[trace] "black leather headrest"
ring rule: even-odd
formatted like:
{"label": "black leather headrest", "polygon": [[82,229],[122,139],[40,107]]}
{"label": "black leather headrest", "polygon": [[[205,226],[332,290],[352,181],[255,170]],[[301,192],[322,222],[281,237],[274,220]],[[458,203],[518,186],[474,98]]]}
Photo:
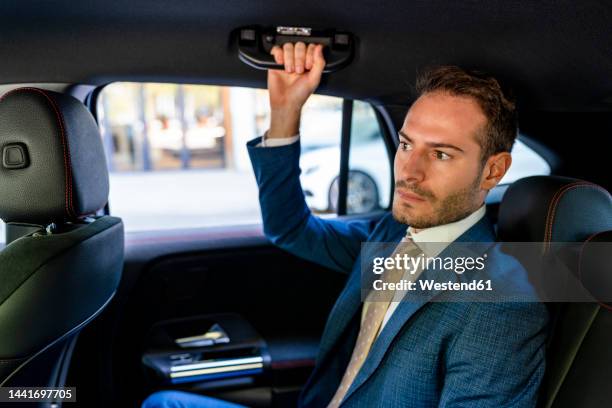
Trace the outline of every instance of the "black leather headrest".
{"label": "black leather headrest", "polygon": [[71,96],[34,88],[19,88],[6,93],[0,100],[0,218],[6,222],[14,222],[40,224],[59,223],[94,213],[105,205],[108,199],[109,185],[107,167],[99,130],[91,114],[83,104]]}
{"label": "black leather headrest", "polygon": [[532,176],[517,181],[511,185],[505,193],[499,208],[498,223],[498,236],[501,241],[510,242],[582,242],[595,233],[612,229],[612,197],[606,189],[593,183],[570,178],[554,176]]}

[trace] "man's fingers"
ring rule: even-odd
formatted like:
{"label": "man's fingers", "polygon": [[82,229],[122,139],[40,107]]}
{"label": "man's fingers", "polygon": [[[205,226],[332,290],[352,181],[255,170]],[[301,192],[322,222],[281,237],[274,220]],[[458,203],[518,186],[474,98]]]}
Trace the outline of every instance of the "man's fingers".
{"label": "man's fingers", "polygon": [[314,59],[314,55],[316,44],[312,43],[310,43],[307,48],[306,52],[305,69],[308,70],[312,69]]}
{"label": "man's fingers", "polygon": [[284,64],[283,51],[279,46],[275,45],[271,50],[270,52],[272,56],[273,56],[276,63],[282,65]]}
{"label": "man's fingers", "polygon": [[277,45],[273,46],[270,52],[273,56],[276,63],[283,65],[287,73],[291,73],[295,72],[301,74],[314,68],[321,71],[325,64],[322,52],[323,46],[319,44],[312,43],[307,45],[301,41],[296,43],[286,43],[281,47]]}
{"label": "man's fingers", "polygon": [[294,47],[292,43],[285,43],[283,46],[283,56],[284,60],[285,70],[288,74],[294,72]]}
{"label": "man's fingers", "polygon": [[294,56],[295,72],[299,74],[304,72],[305,59],[306,53],[306,45],[302,42],[297,42],[294,47]]}
{"label": "man's fingers", "polygon": [[319,81],[326,63],[323,54],[323,45],[317,44],[314,53],[314,57],[312,69],[309,72],[309,79],[318,83]]}

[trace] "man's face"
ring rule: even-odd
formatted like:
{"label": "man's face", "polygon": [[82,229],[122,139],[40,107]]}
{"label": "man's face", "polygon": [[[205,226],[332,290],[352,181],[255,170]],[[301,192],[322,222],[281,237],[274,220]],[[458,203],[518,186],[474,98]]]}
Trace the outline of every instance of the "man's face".
{"label": "man's face", "polygon": [[477,138],[478,132],[482,132],[486,123],[486,117],[475,101],[467,97],[459,97],[440,92],[433,92],[421,96],[410,108],[399,134],[399,146],[395,156],[394,166],[395,176],[395,191],[393,205],[393,216],[397,221],[409,225],[418,230],[459,220],[475,210],[481,205],[486,194],[481,185],[482,170],[481,159],[481,148]]}

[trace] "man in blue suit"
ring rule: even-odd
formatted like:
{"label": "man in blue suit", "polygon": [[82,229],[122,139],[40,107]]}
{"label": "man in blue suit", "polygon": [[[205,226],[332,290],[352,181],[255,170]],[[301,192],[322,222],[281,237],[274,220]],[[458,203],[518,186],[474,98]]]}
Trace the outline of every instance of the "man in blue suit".
{"label": "man in blue suit", "polygon": [[[399,132],[399,145],[394,162],[395,190],[392,211],[377,222],[326,220],[313,216],[306,205],[299,181],[299,123],[302,106],[318,86],[325,63],[321,46],[298,44],[272,50],[276,61],[285,66],[285,71],[268,71],[268,82],[272,115],[270,129],[264,136],[247,144],[260,191],[260,201],[265,233],[273,243],[298,256],[349,274],[347,283],[330,314],[322,338],[315,368],[299,399],[301,407],[535,407],[545,365],[544,354],[548,317],[545,306],[537,302],[459,301],[456,295],[443,290],[435,290],[417,296],[397,290],[387,302],[362,301],[362,242],[403,242],[429,255],[488,256],[485,276],[495,282],[524,278],[525,272],[517,262],[494,247],[495,233],[485,213],[484,198],[502,178],[511,164],[510,151],[517,134],[516,108],[494,78],[455,67],[442,67],[429,71],[417,80],[418,98],[411,107]],[[161,392],[151,396],[143,406],[230,407],[235,405],[203,397],[174,392]],[[424,248],[428,242],[439,242],[443,247],[430,255]],[[440,276],[439,272],[425,270],[418,279]],[[463,243],[457,253],[451,246]],[[470,279],[466,273],[458,281]],[[164,405],[174,400],[177,405]]]}

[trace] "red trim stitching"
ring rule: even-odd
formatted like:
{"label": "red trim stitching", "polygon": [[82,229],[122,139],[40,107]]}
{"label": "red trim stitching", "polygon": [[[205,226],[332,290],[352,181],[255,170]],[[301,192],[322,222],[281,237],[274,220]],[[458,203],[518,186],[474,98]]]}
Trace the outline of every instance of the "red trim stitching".
{"label": "red trim stitching", "polygon": [[[607,193],[607,191],[600,186],[593,183],[583,181],[579,181],[564,186],[559,190],[555,194],[549,205],[549,207],[545,229],[544,242],[549,243],[552,241],[552,234],[554,219],[556,212],[557,207],[563,195],[567,192],[573,189],[580,187],[589,187],[598,189],[603,191]],[[548,249],[550,245],[547,245],[546,249]]]}
{"label": "red trim stitching", "polygon": [[[564,194],[570,190],[581,187],[589,187],[598,189],[606,193],[610,193],[606,189],[596,184],[583,181],[578,181],[564,186],[555,193],[549,207],[545,229],[544,241],[548,244],[546,249],[548,249],[552,240],[552,230],[557,206],[561,199],[563,194]],[[601,232],[598,232],[588,237],[581,248],[579,256],[578,269],[579,280],[582,280],[580,265],[580,259],[585,244]],[[596,300],[600,307],[602,307],[612,312],[612,307],[598,300]]]}
{"label": "red trim stitching", "polygon": [[60,129],[60,133],[63,149],[65,176],[65,207],[66,215],[70,218],[76,218],[76,212],[74,209],[72,189],[72,183],[71,164],[70,153],[68,149],[67,140],[65,132],[64,120],[62,114],[53,98],[42,89],[31,87],[22,87],[10,91],[4,94],[0,99],[0,103],[9,95],[18,92],[24,92],[31,91],[36,92],[44,96],[54,110]]}
{"label": "red trim stitching", "polygon": [[610,311],[612,311],[612,306],[610,306],[602,302],[598,301],[596,302],[600,305],[599,306],[604,308]]}
{"label": "red trim stitching", "polygon": [[579,181],[564,186],[557,190],[554,195],[549,205],[545,226],[544,239],[545,242],[548,242],[552,240],[552,228],[554,219],[554,215],[556,212],[556,207],[561,195],[568,189],[573,187],[584,183],[585,182]]}

